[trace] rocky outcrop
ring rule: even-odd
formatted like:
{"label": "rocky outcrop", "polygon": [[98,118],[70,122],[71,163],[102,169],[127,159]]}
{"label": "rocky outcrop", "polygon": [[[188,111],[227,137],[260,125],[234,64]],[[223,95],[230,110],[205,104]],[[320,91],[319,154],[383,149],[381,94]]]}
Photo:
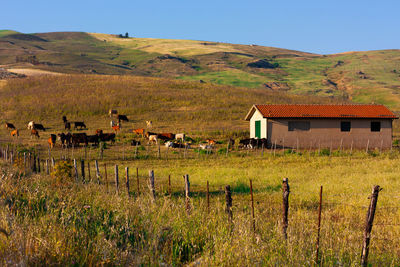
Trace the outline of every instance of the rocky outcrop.
{"label": "rocky outcrop", "polygon": [[269,89],[275,91],[287,91],[291,89],[287,83],[275,82],[266,82],[268,83],[264,83],[264,86]]}

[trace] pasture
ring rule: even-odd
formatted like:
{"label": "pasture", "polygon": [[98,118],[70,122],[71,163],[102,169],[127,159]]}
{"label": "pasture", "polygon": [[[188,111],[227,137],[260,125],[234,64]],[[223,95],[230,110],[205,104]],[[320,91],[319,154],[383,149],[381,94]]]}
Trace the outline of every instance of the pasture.
{"label": "pasture", "polygon": [[[336,100],[275,94],[259,89],[247,89],[154,78],[64,75],[47,77],[34,77],[9,81],[0,91],[2,119],[15,125],[20,132],[19,138],[12,137],[2,121],[0,132],[1,148],[14,149],[14,167],[1,159],[0,188],[0,261],[2,265],[22,264],[31,265],[175,265],[198,264],[202,266],[262,265],[301,266],[314,264],[320,187],[323,186],[322,214],[319,257],[323,266],[359,266],[365,220],[372,186],[377,184],[381,186],[372,234],[369,261],[373,266],[396,266],[400,264],[399,159],[399,151],[344,151],[298,151],[238,149],[237,143],[226,152],[228,138],[237,139],[248,135],[247,123],[242,121],[250,106],[255,103],[328,103]],[[114,144],[107,142],[102,153],[99,147],[78,147],[62,149],[58,140],[54,149],[48,149],[47,140],[51,134],[65,132],[62,116],[66,115],[69,121],[84,121],[88,128],[72,132],[94,134],[97,128],[111,133],[109,108],[114,108],[129,118],[129,122],[123,122]],[[192,140],[191,149],[168,148],[164,146],[148,145],[146,140],[135,135],[131,129],[146,128],[146,120],[152,120],[151,132],[185,132]],[[43,160],[55,157],[56,164],[47,175],[41,164],[41,173],[33,173],[23,165],[23,152],[33,152]],[[282,178],[289,178],[290,190],[287,241],[282,235]],[[46,131],[40,131],[41,139],[31,139],[27,127],[29,120],[44,124]],[[231,185],[233,221],[229,221],[225,209],[225,185]],[[186,211],[183,174],[190,178],[190,212]],[[217,140],[216,147],[210,151],[199,150],[197,146],[209,138]],[[152,200],[148,186],[150,169],[154,171],[156,199]],[[250,178],[253,183],[255,213],[255,231],[251,215]],[[119,188],[117,195],[114,166],[118,164]],[[85,162],[85,180],[83,181],[80,166],[81,159]],[[126,186],[125,167],[129,167],[129,193]],[[78,179],[76,179],[72,159],[77,159]],[[96,176],[95,159],[99,161],[99,184]],[[142,141],[140,146],[130,146],[131,139]],[[209,208],[207,208],[207,180],[209,184]],[[91,179],[87,167],[89,162]]]}

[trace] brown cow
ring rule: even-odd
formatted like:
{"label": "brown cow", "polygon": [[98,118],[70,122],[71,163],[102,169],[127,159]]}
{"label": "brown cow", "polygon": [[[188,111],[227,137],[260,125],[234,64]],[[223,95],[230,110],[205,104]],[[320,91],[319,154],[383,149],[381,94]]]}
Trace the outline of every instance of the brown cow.
{"label": "brown cow", "polygon": [[134,133],[138,135],[142,135],[140,136],[144,137],[145,131],[145,129],[141,128],[137,129],[134,129],[133,132]]}
{"label": "brown cow", "polygon": [[16,129],[14,125],[11,123],[7,123],[6,121],[5,126],[6,128],[10,130],[13,129],[15,130]]}
{"label": "brown cow", "polygon": [[175,134],[171,133],[159,133],[161,134],[157,134],[158,139],[165,140],[174,140],[175,138]]}
{"label": "brown cow", "polygon": [[96,130],[95,134],[98,135],[98,136],[103,134],[103,130],[101,129],[96,129]]}
{"label": "brown cow", "polygon": [[16,130],[11,131],[11,133],[10,133],[12,137],[19,137],[19,132],[16,128]]}
{"label": "brown cow", "polygon": [[75,146],[81,144],[79,143],[84,143],[87,147],[88,143],[87,137],[86,133],[73,133],[72,136],[72,144]]}
{"label": "brown cow", "polygon": [[99,136],[100,140],[100,141],[104,142],[109,141],[111,141],[113,144],[115,141],[115,135],[116,137],[115,133],[104,133]]}
{"label": "brown cow", "polygon": [[33,135],[34,136],[38,138],[40,138],[38,130],[34,129],[31,129],[31,139]]}
{"label": "brown cow", "polygon": [[206,140],[209,145],[214,146],[215,146],[216,142],[217,141],[210,139],[208,139]]}
{"label": "brown cow", "polygon": [[51,134],[48,140],[48,145],[49,143],[50,148],[53,148],[55,145],[57,137],[55,134]]}

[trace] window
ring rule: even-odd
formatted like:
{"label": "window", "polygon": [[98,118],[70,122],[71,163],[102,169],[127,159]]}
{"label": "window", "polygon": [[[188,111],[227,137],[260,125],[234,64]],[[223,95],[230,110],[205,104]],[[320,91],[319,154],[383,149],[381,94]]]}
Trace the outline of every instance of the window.
{"label": "window", "polygon": [[371,122],[371,132],[380,132],[381,128],[381,124],[378,120],[378,122]]}
{"label": "window", "polygon": [[351,128],[351,122],[347,121],[342,121],[341,124],[341,132],[350,132]]}
{"label": "window", "polygon": [[309,131],[310,129],[310,122],[308,121],[289,121],[288,124],[288,131]]}

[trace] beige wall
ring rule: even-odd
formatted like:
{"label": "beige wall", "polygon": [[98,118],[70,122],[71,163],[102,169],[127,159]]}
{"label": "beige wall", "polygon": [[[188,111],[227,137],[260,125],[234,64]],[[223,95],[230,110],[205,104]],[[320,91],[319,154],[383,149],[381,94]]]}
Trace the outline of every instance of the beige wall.
{"label": "beige wall", "polygon": [[265,118],[263,118],[262,114],[257,110],[256,109],[253,115],[250,120],[250,138],[255,138],[255,121],[260,120],[261,122],[261,138],[267,138],[267,119]]}
{"label": "beige wall", "polygon": [[[377,120],[367,119],[350,120],[328,119],[312,119],[308,120],[304,119],[301,121],[310,121],[310,131],[288,131],[288,121],[296,121],[296,119],[285,120],[279,119],[268,119],[267,125],[268,133],[268,141],[272,143],[276,142],[278,147],[283,145],[286,147],[291,147],[296,148],[298,143],[300,148],[317,148],[321,145],[321,148],[327,148],[338,149],[342,142],[342,148],[349,149],[353,142],[353,148],[365,149],[369,141],[369,149],[379,148],[382,146],[383,149],[390,148],[392,143],[392,119],[386,119]],[[351,132],[340,132],[340,121],[351,121]],[[381,132],[371,132],[370,127],[371,121],[381,121]]]}

